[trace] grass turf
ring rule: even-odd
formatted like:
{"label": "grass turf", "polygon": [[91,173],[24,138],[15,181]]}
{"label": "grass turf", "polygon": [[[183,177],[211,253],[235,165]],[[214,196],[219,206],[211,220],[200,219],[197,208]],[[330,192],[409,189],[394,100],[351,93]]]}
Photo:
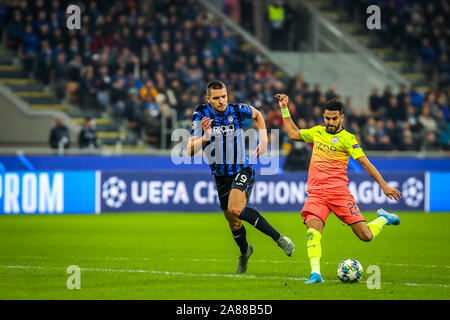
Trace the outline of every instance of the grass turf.
{"label": "grass turf", "polygon": [[[385,226],[379,236],[370,243],[365,243],[356,238],[349,227],[343,225],[334,215],[330,215],[322,239],[322,274],[325,280],[323,284],[309,285],[303,284],[310,271],[305,245],[306,231],[298,214],[272,213],[263,215],[277,230],[293,239],[297,249],[290,258],[268,237],[246,224],[248,241],[256,247],[245,275],[235,275],[239,251],[221,214],[121,214],[46,216],[0,216],[0,299],[245,299],[450,299],[450,293],[449,214],[401,213],[401,226]],[[381,272],[381,289],[368,289],[366,284],[369,274],[364,274],[361,283],[343,284],[337,280],[336,269],[339,262],[347,257],[360,260],[365,272],[370,265],[378,265]],[[66,285],[67,277],[66,268],[74,264],[81,268],[81,290],[69,290]],[[365,216],[369,222],[376,215],[368,212]]]}

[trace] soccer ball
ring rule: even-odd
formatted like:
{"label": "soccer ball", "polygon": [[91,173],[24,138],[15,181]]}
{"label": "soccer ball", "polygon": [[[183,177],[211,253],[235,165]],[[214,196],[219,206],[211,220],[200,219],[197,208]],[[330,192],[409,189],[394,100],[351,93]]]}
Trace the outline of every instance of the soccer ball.
{"label": "soccer ball", "polygon": [[348,260],[344,260],[338,265],[337,272],[338,277],[342,282],[347,283],[352,283],[357,282],[361,279],[363,272],[363,268],[359,261],[358,261],[354,259],[346,259]]}

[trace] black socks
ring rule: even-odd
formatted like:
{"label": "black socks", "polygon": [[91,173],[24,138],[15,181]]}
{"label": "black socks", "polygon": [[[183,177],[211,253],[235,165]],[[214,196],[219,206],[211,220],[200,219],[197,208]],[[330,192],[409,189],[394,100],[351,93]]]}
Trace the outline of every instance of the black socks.
{"label": "black socks", "polygon": [[277,241],[280,237],[280,233],[277,232],[259,213],[259,212],[251,208],[247,207],[243,209],[243,210],[239,217],[239,219],[240,219],[247,222],[251,224],[257,229],[265,234],[269,236],[275,241]]}
{"label": "black socks", "polygon": [[233,231],[232,232],[233,237],[239,247],[242,254],[244,254],[246,253],[248,248],[248,244],[246,238],[246,230],[243,224],[240,229]]}

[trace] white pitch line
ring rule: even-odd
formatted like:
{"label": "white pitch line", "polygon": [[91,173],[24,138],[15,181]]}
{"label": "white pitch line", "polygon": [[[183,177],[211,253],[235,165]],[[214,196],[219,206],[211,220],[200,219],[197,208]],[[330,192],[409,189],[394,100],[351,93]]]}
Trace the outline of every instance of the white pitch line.
{"label": "white pitch line", "polygon": [[[114,269],[92,268],[80,268],[80,270],[85,271],[111,272],[128,273],[147,273],[161,275],[169,275],[192,276],[215,277],[237,278],[250,279],[277,280],[283,280],[304,281],[308,278],[290,277],[263,276],[249,275],[225,274],[211,273],[180,272],[170,271],[143,270],[139,269]],[[0,265],[0,268],[13,269],[41,269],[58,270],[64,270],[64,267],[55,267],[33,266],[11,265]]]}
{"label": "white pitch line", "polygon": [[[266,280],[281,280],[304,281],[308,278],[292,277],[263,276],[249,275],[223,274],[213,273],[178,272],[172,271],[143,270],[137,269],[115,269],[93,268],[80,268],[80,270],[88,271],[103,272],[135,273],[146,273],[160,275],[186,276],[195,277],[207,277],[230,278],[243,279]],[[413,283],[399,283],[381,282],[380,285],[399,285],[423,287],[449,287],[450,285],[445,284]],[[0,265],[0,268],[13,269],[36,269],[61,270],[65,268],[61,267],[27,266],[19,265]],[[339,280],[326,280],[324,281],[339,283]],[[364,284],[364,281],[360,282]]]}
{"label": "white pitch line", "polygon": [[[373,265],[388,266],[404,267],[411,268],[409,267],[428,268],[441,268],[450,269],[450,265],[414,264],[404,264],[384,262],[378,262],[374,263],[370,263]],[[84,257],[80,259],[85,260],[105,260],[122,261],[120,260],[129,261],[151,261],[158,260],[155,258],[147,258],[143,257],[139,258],[119,257],[111,257],[108,256],[104,257]],[[206,262],[233,262],[236,260],[228,259],[204,258],[170,258],[169,261],[183,261]],[[263,263],[286,264],[304,264],[308,262],[289,259],[290,260],[284,260],[252,259],[252,263]],[[0,259],[29,259],[38,260],[61,259],[72,259],[76,256],[56,258],[41,256],[0,256]],[[328,262],[320,262],[323,264],[332,264],[334,263]]]}

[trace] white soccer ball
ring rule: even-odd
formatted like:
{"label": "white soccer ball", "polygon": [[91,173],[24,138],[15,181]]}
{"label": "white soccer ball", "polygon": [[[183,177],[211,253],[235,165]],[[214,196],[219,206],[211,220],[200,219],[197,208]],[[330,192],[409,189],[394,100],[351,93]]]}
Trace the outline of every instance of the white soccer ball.
{"label": "white soccer ball", "polygon": [[363,272],[363,268],[359,261],[358,261],[354,259],[346,259],[341,262],[338,266],[337,271],[338,278],[343,282],[348,283],[352,283],[357,282],[361,279]]}

